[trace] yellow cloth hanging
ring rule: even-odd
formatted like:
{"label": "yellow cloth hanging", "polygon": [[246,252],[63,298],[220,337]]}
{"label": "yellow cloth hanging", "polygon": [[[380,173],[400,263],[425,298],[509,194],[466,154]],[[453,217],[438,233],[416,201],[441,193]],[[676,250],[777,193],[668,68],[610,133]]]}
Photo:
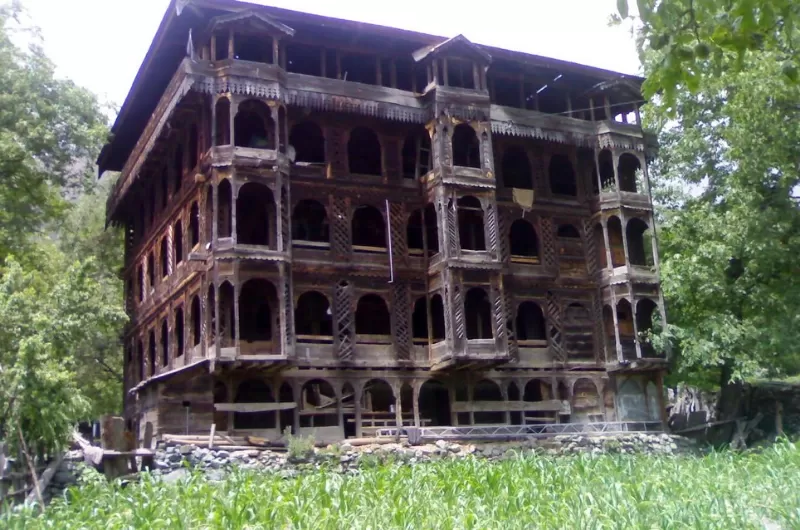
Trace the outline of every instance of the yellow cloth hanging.
{"label": "yellow cloth hanging", "polygon": [[518,205],[524,210],[527,211],[531,210],[533,205],[534,199],[534,190],[528,189],[512,188],[513,196],[513,201]]}

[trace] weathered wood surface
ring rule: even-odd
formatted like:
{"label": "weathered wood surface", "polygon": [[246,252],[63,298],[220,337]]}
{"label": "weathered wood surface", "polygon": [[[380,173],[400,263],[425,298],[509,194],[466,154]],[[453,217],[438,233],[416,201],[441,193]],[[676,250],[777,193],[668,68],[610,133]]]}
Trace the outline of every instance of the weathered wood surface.
{"label": "weathered wood surface", "polygon": [[263,403],[217,403],[213,405],[216,411],[227,412],[250,413],[273,411],[296,409],[297,404],[293,402],[265,402]]}
{"label": "weathered wood surface", "polygon": [[548,400],[546,401],[533,402],[515,401],[484,401],[462,402],[457,401],[452,404],[452,411],[457,412],[515,411],[532,412],[558,412],[565,408],[561,400]]}

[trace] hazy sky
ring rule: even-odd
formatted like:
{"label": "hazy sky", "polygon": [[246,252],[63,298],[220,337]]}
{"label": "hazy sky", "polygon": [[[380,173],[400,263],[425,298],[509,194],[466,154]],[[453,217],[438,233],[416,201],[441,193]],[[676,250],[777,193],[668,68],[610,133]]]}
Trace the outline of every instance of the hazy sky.
{"label": "hazy sky", "polygon": [[[386,2],[359,0],[255,0],[255,2],[319,14],[391,26],[449,37],[462,33],[474,42],[558,58],[632,74],[638,73],[639,65],[632,38],[626,28],[608,28],[608,16],[615,11],[616,0],[490,0],[482,4],[451,0]],[[110,101],[121,106],[168,4],[168,0],[22,0],[36,25],[42,29],[46,52],[57,63],[59,75],[69,77]]]}

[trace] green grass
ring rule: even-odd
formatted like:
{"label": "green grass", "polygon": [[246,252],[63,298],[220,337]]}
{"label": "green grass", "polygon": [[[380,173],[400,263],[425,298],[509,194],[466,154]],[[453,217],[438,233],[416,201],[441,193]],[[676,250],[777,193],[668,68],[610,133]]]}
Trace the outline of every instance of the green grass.
{"label": "green grass", "polygon": [[720,452],[701,457],[585,456],[550,458],[528,455],[497,462],[469,459],[408,466],[391,464],[371,466],[353,477],[329,472],[307,473],[293,480],[264,474],[235,473],[219,484],[210,483],[198,475],[172,486],[149,479],[124,488],[113,487],[103,483],[89,484],[52,503],[41,516],[28,508],[0,517],[0,528],[9,529],[195,529],[322,528],[329,529],[452,528],[538,528],[571,529],[614,528],[673,528],[720,529],[765,528],[765,524],[787,529],[800,527],[800,446],[784,442],[755,453]]}

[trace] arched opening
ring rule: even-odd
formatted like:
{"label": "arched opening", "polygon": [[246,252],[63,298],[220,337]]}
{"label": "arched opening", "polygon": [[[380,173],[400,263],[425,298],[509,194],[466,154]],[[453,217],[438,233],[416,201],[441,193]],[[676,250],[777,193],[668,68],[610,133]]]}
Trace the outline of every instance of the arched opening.
{"label": "arched opening", "polygon": [[637,191],[637,186],[638,174],[642,168],[638,158],[636,156],[629,153],[625,153],[620,156],[618,164],[618,172],[621,191],[636,193]]}
{"label": "arched opening", "polygon": [[161,325],[161,342],[160,346],[162,355],[161,364],[164,367],[168,366],[169,362],[169,335],[167,319],[163,318]]}
{"label": "arched opening", "polygon": [[355,390],[352,384],[348,382],[343,385],[342,390],[342,397],[343,419],[344,423],[343,428],[345,438],[351,438],[357,436],[355,410]]}
{"label": "arched opening", "polygon": [[426,174],[430,165],[430,155],[431,149],[430,136],[424,128],[420,127],[405,137],[401,153],[403,177],[410,179],[418,178]]}
{"label": "arched opening", "polygon": [[625,255],[621,221],[618,217],[613,216],[608,219],[607,224],[608,236],[612,263],[612,267],[620,267],[625,265]]}
{"label": "arched opening", "polygon": [[570,158],[564,154],[553,154],[550,160],[548,173],[550,182],[551,192],[556,195],[577,196],[577,184],[574,169]]}
{"label": "arched opening", "polygon": [[213,389],[213,401],[215,406],[213,415],[214,423],[219,431],[228,431],[228,412],[223,410],[217,410],[216,404],[227,404],[229,401],[228,394],[228,390],[225,384],[221,381],[215,381]]}
{"label": "arched opening", "polygon": [[208,316],[208,326],[206,336],[208,343],[213,343],[216,337],[216,295],[214,285],[209,285],[207,296],[207,304],[206,309]]}
{"label": "arched opening", "polygon": [[639,381],[628,377],[619,387],[617,398],[618,406],[618,413],[620,421],[645,421],[649,419],[646,397],[643,389]]}
{"label": "arched opening", "polygon": [[465,314],[467,339],[491,339],[493,336],[491,318],[491,306],[488,295],[484,289],[478,287],[474,287],[467,291],[465,301]]}
{"label": "arched opening", "polygon": [[623,358],[626,360],[635,360],[636,356],[635,339],[633,316],[631,304],[627,299],[622,299],[617,304],[616,313],[617,311],[617,321]]}
{"label": "arched opening", "polygon": [[185,345],[184,342],[184,312],[182,307],[179,307],[175,313],[175,319],[174,328],[176,343],[176,349],[175,356],[179,357],[184,354]]}
{"label": "arched opening", "polygon": [[602,187],[602,191],[611,191],[615,189],[615,180],[614,171],[613,156],[610,150],[604,149],[598,154],[600,180],[600,184]]}
{"label": "arched opening", "polygon": [[206,193],[204,222],[206,242],[211,243],[213,239],[213,223],[215,214],[213,200],[213,186],[209,185]]}
{"label": "arched opening", "polygon": [[431,297],[431,304],[430,302],[431,312],[432,334],[434,342],[438,342],[445,339],[445,322],[443,301],[441,295],[436,294]]}
{"label": "arched opening", "polygon": [[292,220],[292,235],[293,243],[302,242],[306,242],[329,243],[329,226],[325,207],[317,201],[313,200],[302,200],[298,202],[293,211]]}
{"label": "arched opening", "polygon": [[214,145],[217,146],[230,145],[230,101],[226,98],[223,97],[218,100],[215,105],[215,119],[216,125],[215,132]]}
{"label": "arched opening", "polygon": [[174,257],[176,265],[183,261],[183,237],[182,222],[178,221],[174,226],[173,231],[173,237]]}
{"label": "arched opening", "polygon": [[357,335],[379,335],[386,336],[391,334],[390,314],[386,303],[383,298],[375,294],[368,294],[361,297],[358,301],[355,318],[355,329]]}
{"label": "arched opening", "polygon": [[[282,408],[279,412],[279,419],[280,423],[279,427],[281,433],[288,427],[294,435],[294,420],[295,408]],[[283,382],[279,389],[278,399],[279,403],[288,404],[295,405],[294,392],[292,387],[288,382]]]}
{"label": "arched opening", "polygon": [[224,281],[220,287],[219,292],[220,314],[220,336],[223,340],[224,345],[230,345],[232,341],[236,337],[235,320],[234,293],[234,288],[230,282]]}
{"label": "arched opening", "polygon": [[428,254],[431,256],[438,252],[438,235],[435,209],[431,203],[422,210],[417,210],[413,212],[409,218],[407,229],[407,238],[409,251],[410,255],[422,255],[424,252],[424,245],[427,244]]}
{"label": "arched opening", "polygon": [[395,424],[395,398],[391,387],[386,381],[379,379],[373,379],[365,383],[361,398],[361,407],[362,425],[369,430],[363,434],[373,435],[375,430],[379,427]]}
{"label": "arched opening", "polygon": [[[513,382],[509,382],[507,389],[507,396],[509,402],[516,402],[520,401],[520,393],[517,384]],[[522,418],[524,413],[520,411],[510,411],[510,423],[513,425],[519,425],[523,423]]]}
{"label": "arched opening", "polygon": [[[479,405],[490,408],[490,410],[474,410],[474,424],[500,424],[505,423],[504,412],[505,407],[502,392],[498,384],[491,380],[487,379],[483,379],[474,385],[474,405]],[[495,410],[491,410],[493,406],[488,402],[497,402]]]}
{"label": "arched opening", "polygon": [[351,174],[373,175],[382,176],[382,161],[381,146],[378,138],[374,131],[365,127],[359,127],[352,130],[348,141],[348,153],[349,169]]}
{"label": "arched opening", "polygon": [[544,400],[544,394],[541,381],[537,379],[531,379],[525,386],[523,396],[523,401],[528,402],[538,402]]}
{"label": "arched opening", "polygon": [[413,414],[414,402],[413,389],[409,383],[403,383],[400,390],[400,401],[402,425],[407,426],[414,426],[414,412]]}
{"label": "arched opening", "polygon": [[628,248],[629,259],[631,265],[646,266],[653,266],[653,258],[645,235],[649,228],[646,222],[639,218],[633,218],[628,221],[626,228],[626,233]]}
{"label": "arched opening", "polygon": [[151,251],[148,255],[147,260],[148,286],[151,291],[155,288],[156,274],[155,267],[156,269],[155,260],[155,254]]}
{"label": "arched opening", "polygon": [[239,298],[240,340],[246,342],[271,341],[273,329],[272,304],[277,298],[276,292],[272,283],[265,279],[258,278],[248,280],[241,286]]}
{"label": "arched opening", "polygon": [[481,168],[480,155],[480,144],[475,130],[468,124],[463,123],[456,126],[453,132],[452,140],[453,164],[455,166]]}
{"label": "arched opening", "polygon": [[190,243],[192,249],[199,244],[200,237],[199,234],[199,208],[197,202],[193,202],[191,206],[190,213],[189,225],[190,237]]}
{"label": "arched opening", "polygon": [[420,419],[423,426],[447,426],[451,425],[451,414],[449,392],[446,386],[440,381],[432,379],[424,382],[420,388],[418,400],[420,415]]}
{"label": "arched opening", "polygon": [[511,226],[509,233],[510,251],[512,256],[527,258],[534,258],[539,256],[538,239],[534,227],[527,220],[521,219],[517,219]]}
{"label": "arched opening", "polygon": [[219,238],[227,238],[232,236],[232,187],[229,179],[223,179],[218,186],[218,224],[217,229]]}
{"label": "arched opening", "polygon": [[301,395],[300,428],[334,427],[338,425],[337,397],[333,388],[327,381],[320,379],[315,379],[305,383],[302,388]]}
{"label": "arched opening", "polygon": [[613,310],[610,305],[604,305],[603,310],[603,326],[606,344],[606,361],[613,361],[617,359],[616,348],[616,337],[614,321]]}
{"label": "arched opening", "polygon": [[271,115],[270,109],[265,103],[255,100],[247,100],[239,105],[237,113],[234,119],[234,139],[236,147],[242,147],[260,149],[275,149],[275,125]]}
{"label": "arched opening", "polygon": [[602,399],[594,382],[587,378],[583,378],[576,381],[573,387],[573,391],[571,403],[571,415],[572,421],[579,423],[603,421],[602,406]]}
{"label": "arched opening", "polygon": [[146,376],[146,366],[145,353],[143,344],[141,340],[137,341],[136,351],[138,366],[139,381],[143,381]]}
{"label": "arched opening", "polygon": [[426,297],[422,296],[415,301],[412,317],[412,336],[415,343],[417,342],[422,343],[427,342],[428,336],[427,302]]}
{"label": "arched opening", "polygon": [[636,328],[638,332],[641,351],[643,357],[651,357],[656,354],[651,342],[651,337],[654,330],[653,327],[654,323],[653,316],[657,309],[656,303],[650,299],[641,299],[636,306]]}
{"label": "arched opening", "polygon": [[166,235],[161,239],[160,248],[160,259],[161,277],[166,278],[170,274],[169,251],[169,241]]}
{"label": "arched opening", "polygon": [[152,376],[156,373],[156,351],[157,349],[155,333],[152,329],[149,333],[148,347],[149,351],[148,352],[149,369],[148,373]]}
{"label": "arched opening", "polygon": [[332,341],[332,317],[328,299],[322,294],[316,291],[310,291],[303,294],[299,297],[295,311],[295,328],[299,340],[304,336],[324,337],[327,341]]}
{"label": "arched opening", "polygon": [[608,263],[605,245],[605,241],[602,226],[599,222],[594,226],[593,233],[593,237],[597,255],[598,264],[601,269],[604,269],[608,267]]}
{"label": "arched opening", "polygon": [[249,181],[240,188],[236,201],[237,227],[237,244],[269,246],[271,242],[271,214],[274,210],[274,198],[270,189],[265,185]]}
{"label": "arched opening", "polygon": [[[272,389],[268,383],[258,379],[248,379],[239,383],[234,402],[238,404],[240,403],[263,404],[273,404],[275,401]],[[248,430],[267,429],[271,429],[275,428],[275,410],[270,410],[266,411],[262,410],[255,412],[235,412],[233,421],[235,429]]]}
{"label": "arched opening", "polygon": [[503,178],[503,183],[506,188],[510,188],[533,189],[533,182],[532,171],[529,159],[525,150],[517,146],[511,146],[504,152],[502,160],[501,167]]}
{"label": "arched opening", "polygon": [[367,205],[363,205],[356,208],[352,218],[352,238],[354,250],[373,250],[377,249],[384,250],[386,246],[386,234],[383,216],[377,208]]}
{"label": "arched opening", "polygon": [[310,164],[323,164],[326,162],[325,157],[325,142],[322,130],[317,123],[310,121],[306,121],[294,125],[291,130],[289,137],[289,144],[295,149],[295,163]]}
{"label": "arched opening", "polygon": [[192,338],[192,345],[195,346],[199,345],[201,341],[202,330],[201,317],[201,305],[199,296],[195,295],[192,299],[190,310],[191,312]]}
{"label": "arched opening", "polygon": [[520,304],[517,310],[516,325],[516,333],[518,341],[537,341],[546,340],[545,321],[543,313],[539,305],[531,301],[527,301]]}
{"label": "arched opening", "polygon": [[480,201],[471,195],[458,199],[458,216],[460,245],[462,250],[486,251],[484,225],[484,219],[483,210]]}

